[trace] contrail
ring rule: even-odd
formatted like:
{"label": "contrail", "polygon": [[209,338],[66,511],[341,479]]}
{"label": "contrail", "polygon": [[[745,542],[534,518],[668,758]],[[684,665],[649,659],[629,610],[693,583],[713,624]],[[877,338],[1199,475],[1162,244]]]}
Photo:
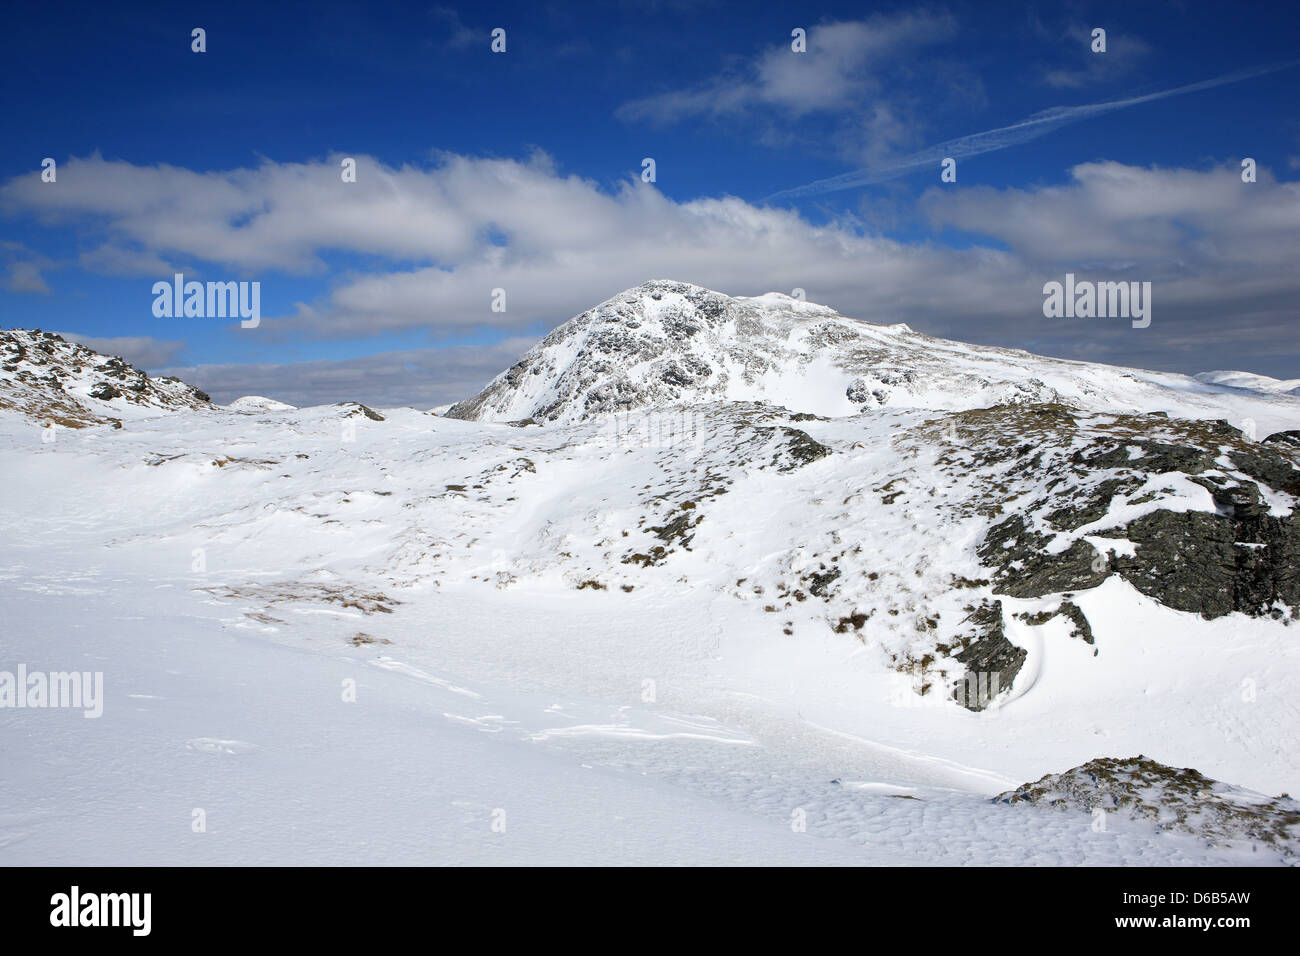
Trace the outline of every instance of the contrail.
{"label": "contrail", "polygon": [[1035,139],[1063,126],[1119,109],[1233,83],[1296,66],[1300,59],[1248,69],[1150,94],[1106,102],[1066,107],[1052,107],[1008,126],[956,138],[927,148],[885,165],[868,167],[775,193],[765,198],[763,202],[809,196],[883,182],[897,178],[917,168],[937,166],[945,157],[959,159],[1004,149]]}

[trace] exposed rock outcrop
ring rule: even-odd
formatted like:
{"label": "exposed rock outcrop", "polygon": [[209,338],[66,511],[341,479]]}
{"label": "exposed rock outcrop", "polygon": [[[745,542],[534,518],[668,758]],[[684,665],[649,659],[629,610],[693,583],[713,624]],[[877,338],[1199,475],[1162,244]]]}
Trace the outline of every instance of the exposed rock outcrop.
{"label": "exposed rock outcrop", "polygon": [[1191,768],[1174,768],[1141,755],[1131,758],[1097,758],[1063,773],[1050,774],[995,797],[993,801],[1010,805],[1023,804],[1094,814],[1096,828],[1104,827],[1104,814],[1122,816],[1148,823],[1156,828],[1192,834],[1215,846],[1257,843],[1276,850],[1286,859],[1295,860],[1300,850],[1300,803],[1286,794],[1272,797],[1214,780]]}

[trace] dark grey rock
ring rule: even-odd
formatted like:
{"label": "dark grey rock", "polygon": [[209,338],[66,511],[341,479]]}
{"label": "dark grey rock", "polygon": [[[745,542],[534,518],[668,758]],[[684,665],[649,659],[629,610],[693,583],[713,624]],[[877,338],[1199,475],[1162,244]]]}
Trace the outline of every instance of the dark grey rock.
{"label": "dark grey rock", "polygon": [[100,400],[110,400],[122,397],[122,392],[115,386],[107,382],[99,382],[90,391],[90,397]]}
{"label": "dark grey rock", "polygon": [[955,659],[966,666],[965,676],[952,687],[952,696],[957,702],[971,711],[983,711],[997,695],[1009,689],[1027,657],[1027,651],[1010,643],[1005,636],[1001,601],[994,600],[974,608],[964,623],[969,623],[975,628],[977,636],[955,655]]}

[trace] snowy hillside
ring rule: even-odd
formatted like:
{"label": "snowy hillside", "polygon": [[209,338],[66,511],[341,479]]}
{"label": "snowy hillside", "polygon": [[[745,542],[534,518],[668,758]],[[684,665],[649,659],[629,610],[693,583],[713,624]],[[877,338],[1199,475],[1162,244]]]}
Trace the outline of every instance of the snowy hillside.
{"label": "snowy hillside", "polygon": [[11,409],[41,423],[75,427],[111,422],[168,409],[201,407],[210,401],[207,395],[174,378],[152,378],[116,357],[104,356],[86,347],[65,341],[59,334],[37,330],[0,330],[0,409]]}
{"label": "snowy hillside", "polygon": [[[1299,635],[1300,613],[1300,402],[1176,376],[1092,366],[934,340],[897,327],[870,326],[779,295],[737,300],[676,283],[647,283],[562,326],[481,394],[448,414],[347,404],[295,410],[265,399],[159,404],[114,426],[57,427],[11,400],[0,414],[0,463],[6,476],[0,561],[12,621],[0,639],[0,668],[104,671],[104,716],[0,708],[7,782],[0,808],[0,862],[138,862],[348,862],[1253,863],[1293,862],[1287,793],[1300,788]],[[1241,819],[1228,840],[1183,807],[1180,827],[1087,794],[1088,762],[1140,753],[1158,764],[1115,765],[1136,791],[1163,768],[1195,768],[1224,802],[1271,801],[1267,833]],[[194,807],[212,822],[202,837],[189,827]],[[0,395],[25,394],[31,383],[8,379]]]}
{"label": "snowy hillside", "polygon": [[1285,394],[1300,397],[1300,379],[1281,380],[1248,372],[1220,370],[1196,374],[1195,379],[1206,383],[1250,390],[1268,394]]}
{"label": "snowy hillside", "polygon": [[1007,403],[1058,402],[1085,409],[1115,411],[1159,411],[1197,418],[1225,418],[1242,427],[1270,431],[1295,425],[1300,398],[1252,396],[1191,377],[1048,358],[1017,350],[975,346],[919,334],[903,324],[875,325],[842,316],[829,308],[775,293],[752,298],[733,297],[685,283],[659,279],[627,290],[558,327],[477,395],[452,407],[448,417],[482,421],[572,422],[603,414],[715,401],[762,401],[795,411],[830,416],[851,415],[881,407],[944,410],[975,408]]}

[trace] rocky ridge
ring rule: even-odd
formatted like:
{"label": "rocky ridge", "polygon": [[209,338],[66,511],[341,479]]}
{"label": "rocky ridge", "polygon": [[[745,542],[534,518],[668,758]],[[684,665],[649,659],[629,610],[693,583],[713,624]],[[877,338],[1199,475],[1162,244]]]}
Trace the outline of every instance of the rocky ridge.
{"label": "rocky ridge", "polygon": [[151,377],[118,357],[105,356],[50,331],[17,329],[0,331],[0,409],[14,409],[41,425],[77,428],[110,423],[120,428],[123,414],[206,407],[211,403],[207,394],[173,377]]}

